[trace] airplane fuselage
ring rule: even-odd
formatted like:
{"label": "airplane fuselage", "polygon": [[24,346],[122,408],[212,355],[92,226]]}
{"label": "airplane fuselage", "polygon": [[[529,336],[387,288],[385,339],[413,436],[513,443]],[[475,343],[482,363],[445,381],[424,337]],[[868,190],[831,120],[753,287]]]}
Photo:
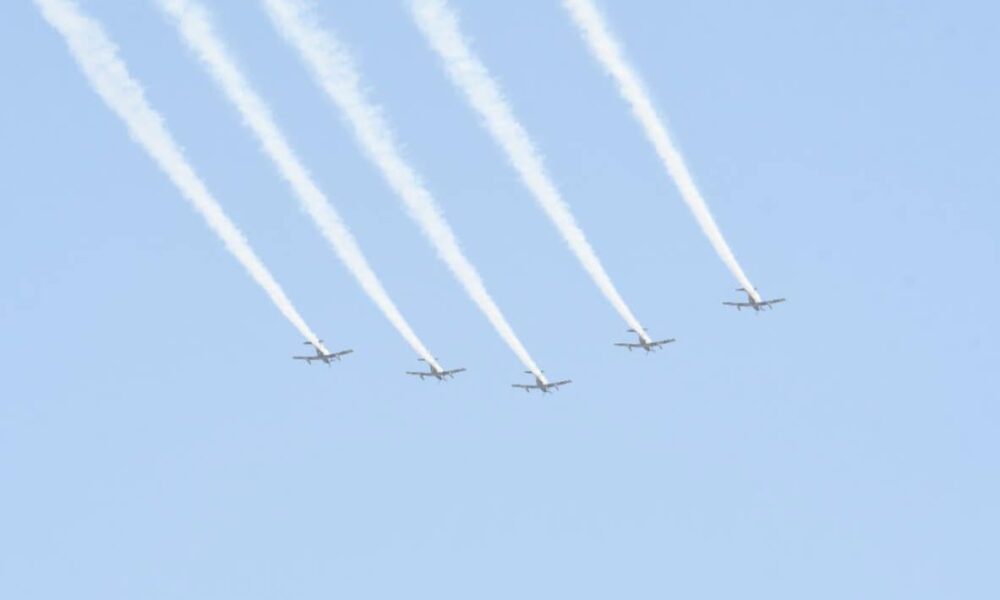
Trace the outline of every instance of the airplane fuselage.
{"label": "airplane fuselage", "polygon": [[756,301],[751,293],[745,290],[741,290],[747,295],[747,303],[748,307],[753,309],[754,311],[758,311],[762,310],[762,305]]}
{"label": "airplane fuselage", "polygon": [[446,378],[443,373],[431,367],[431,372],[419,374],[422,381],[426,377],[432,377],[442,382]]}
{"label": "airplane fuselage", "polygon": [[331,355],[326,355],[321,353],[317,350],[317,355],[310,357],[305,357],[304,359],[309,365],[314,361],[320,361],[328,365],[332,363],[334,360],[338,360],[338,358]]}

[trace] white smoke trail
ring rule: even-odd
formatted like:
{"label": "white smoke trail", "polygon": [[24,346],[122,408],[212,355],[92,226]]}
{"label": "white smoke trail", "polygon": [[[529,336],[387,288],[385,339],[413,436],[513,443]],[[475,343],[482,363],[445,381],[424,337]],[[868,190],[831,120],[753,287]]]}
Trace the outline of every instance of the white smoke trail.
{"label": "white smoke trail", "polygon": [[619,44],[612,34],[601,14],[591,0],[563,0],[563,5],[580,31],[594,56],[615,80],[621,95],[631,107],[632,111],[681,193],[682,197],[720,257],[743,288],[747,290],[759,303],[760,297],[739,264],[723,236],[683,159],[659,116],[639,76],[626,60]]}
{"label": "white smoke trail", "polygon": [[143,147],[222,240],[229,251],[264,290],[275,305],[303,336],[324,352],[328,352],[293,305],[280,286],[254,252],[238,228],[228,217],[189,163],[166,127],[162,118],[148,103],[141,85],[133,78],[118,54],[118,49],[98,22],[80,12],[78,7],[71,0],[34,0],[46,20],[62,35],[71,53],[93,88],[110,108],[124,121],[132,138]]}
{"label": "white smoke trail", "polygon": [[416,335],[393,302],[365,258],[353,236],[293,150],[271,115],[270,109],[252,87],[214,30],[207,12],[199,3],[189,0],[159,0],[160,7],[172,17],[185,42],[198,57],[229,100],[237,109],[281,174],[293,189],[305,211],[311,216],[335,251],[365,291],[420,357],[435,367],[441,367]]}
{"label": "white smoke trail", "polygon": [[412,218],[417,222],[440,256],[496,330],[525,366],[544,381],[544,377],[487,290],[477,270],[464,254],[454,234],[434,198],[410,164],[404,159],[390,127],[377,108],[367,97],[360,84],[360,76],[348,51],[332,33],[324,29],[316,17],[312,3],[295,0],[262,0],[274,24],[288,42],[297,49],[317,83],[344,113],[365,153],[379,168],[390,185],[404,202]]}
{"label": "white smoke trail", "polygon": [[412,7],[416,21],[431,45],[443,60],[451,79],[465,94],[498,144],[502,147],[523,181],[559,231],[585,269],[622,318],[646,341],[650,339],[617,290],[546,170],[541,156],[524,128],[518,120],[485,66],[474,54],[461,33],[457,17],[444,0],[413,0]]}

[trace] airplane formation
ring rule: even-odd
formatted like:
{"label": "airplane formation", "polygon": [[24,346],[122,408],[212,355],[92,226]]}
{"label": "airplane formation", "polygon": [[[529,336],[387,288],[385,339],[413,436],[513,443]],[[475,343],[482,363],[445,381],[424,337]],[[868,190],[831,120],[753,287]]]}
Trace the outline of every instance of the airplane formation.
{"label": "airplane formation", "polygon": [[[637,349],[650,353],[658,351],[668,344],[676,342],[675,338],[652,341],[634,329],[626,330],[638,336],[637,342],[616,342],[614,346],[626,348],[630,351]],[[737,302],[723,301],[722,305],[736,307],[739,312],[743,308],[750,308],[756,312],[773,309],[774,304],[785,302],[786,298],[780,298],[757,301],[751,293],[742,287],[736,290],[747,294],[747,302]],[[527,394],[536,389],[545,395],[573,382],[569,379],[553,382],[547,382],[530,370],[523,373],[534,376],[535,382],[528,384],[514,383],[512,388],[523,389]],[[422,358],[417,359],[427,364],[429,371],[406,371],[407,375],[418,376],[421,380],[432,378],[440,382],[453,379],[456,374],[467,371],[465,367],[447,370],[441,369]],[[315,348],[317,354],[308,356],[292,356],[296,360],[302,360],[309,364],[317,360],[324,362],[329,366],[333,361],[340,361],[342,357],[354,351],[349,349],[333,353],[325,353],[308,341],[304,343]]]}
{"label": "airplane formation", "polygon": [[[349,122],[357,140],[474,303],[532,376],[534,383],[513,383],[512,388],[549,393],[573,382],[568,379],[550,382],[517,336],[459,244],[436,199],[406,159],[388,123],[368,94],[349,52],[337,38],[294,0],[266,0],[269,16],[283,37],[295,48],[321,89]],[[328,351],[191,164],[162,117],[150,103],[100,23],[82,12],[73,0],[34,0],[43,16],[63,38],[90,85],[125,125],[132,137],[167,176],[311,348],[315,353],[291,357],[308,365],[318,361],[330,366],[354,350]],[[336,209],[287,140],[264,98],[258,94],[225,44],[199,0],[172,0],[158,3],[234,109],[340,260],[372,301],[426,365],[428,370],[406,371],[406,375],[447,382],[466,368],[443,369],[400,313]],[[615,286],[541,158],[542,153],[515,114],[497,80],[473,50],[446,0],[412,0],[414,22],[440,60],[449,80],[462,93],[533,198],[550,220],[598,289],[635,334],[636,341],[613,343],[617,347],[651,353],[677,341],[673,338],[655,340],[647,334]],[[617,81],[620,92],[713,247],[746,294],[746,301],[724,301],[723,305],[760,312],[786,300],[782,298],[761,300],[721,233],[673,141],[632,67],[624,61],[596,8],[587,0],[566,0],[566,5],[598,62]]]}

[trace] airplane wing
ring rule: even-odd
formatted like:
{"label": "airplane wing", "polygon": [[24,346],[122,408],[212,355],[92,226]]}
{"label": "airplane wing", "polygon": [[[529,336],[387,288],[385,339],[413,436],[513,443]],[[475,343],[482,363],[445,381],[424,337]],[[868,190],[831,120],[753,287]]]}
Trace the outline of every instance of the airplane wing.
{"label": "airplane wing", "polygon": [[744,302],[722,302],[722,304],[727,306],[742,307],[748,307],[752,306],[752,304]]}
{"label": "airplane wing", "polygon": [[539,386],[532,384],[512,384],[512,387],[517,388],[528,390],[534,389],[538,389]]}
{"label": "airplane wing", "polygon": [[315,356],[293,356],[292,358],[296,360],[301,360],[310,361],[316,358]]}
{"label": "airplane wing", "polygon": [[331,356],[335,358],[338,358],[354,352],[353,349],[350,349],[342,351],[336,352],[330,355]]}
{"label": "airplane wing", "polygon": [[633,348],[640,347],[640,345],[639,344],[629,343],[615,343],[614,345],[616,346],[629,348]]}
{"label": "airplane wing", "polygon": [[564,385],[572,383],[572,380],[563,380],[561,381],[560,381],[549,384],[549,387],[553,388],[557,388]]}
{"label": "airplane wing", "polygon": [[778,299],[768,300],[760,303],[763,305],[771,305],[779,303],[786,301],[783,297]]}
{"label": "airplane wing", "polygon": [[447,376],[456,374],[462,372],[466,371],[466,368],[457,368],[459,369],[454,369],[441,372],[443,376]]}
{"label": "airplane wing", "polygon": [[433,376],[433,373],[421,372],[416,372],[408,371],[405,373],[409,375],[420,376]]}
{"label": "airplane wing", "polygon": [[662,346],[676,341],[674,337],[670,339],[660,340],[658,341],[652,342],[648,345],[653,346]]}

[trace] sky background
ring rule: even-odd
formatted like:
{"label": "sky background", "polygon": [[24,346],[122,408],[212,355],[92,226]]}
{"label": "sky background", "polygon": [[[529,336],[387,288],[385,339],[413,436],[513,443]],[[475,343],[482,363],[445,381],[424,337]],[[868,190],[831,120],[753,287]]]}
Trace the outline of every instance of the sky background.
{"label": "sky background", "polygon": [[656,355],[630,354],[610,344],[628,339],[623,324],[590,281],[447,77],[400,1],[323,1],[321,15],[353,49],[368,86],[524,344],[551,377],[575,380],[557,395],[527,395],[511,388],[523,369],[456,283],[258,5],[241,0],[210,2],[220,30],[312,172],[346,219],[382,280],[419,335],[445,366],[470,369],[447,385],[405,377],[416,358],[339,263],[238,118],[151,2],[86,1],[82,7],[101,20],[201,175],[330,349],[357,350],[332,368],[291,361],[302,341],[90,88],[60,39],[28,0],[0,6],[0,165],[0,514],[0,597],[9,598],[745,598],[996,598],[1000,527],[998,368],[1000,92],[1000,9],[993,1],[604,1],[605,12],[671,128],[737,257],[763,294],[790,300],[766,315],[726,310],[735,283],[700,232],[635,122],[556,1],[456,2],[466,31],[547,159],[547,165],[623,295],[653,336],[679,339]]}

